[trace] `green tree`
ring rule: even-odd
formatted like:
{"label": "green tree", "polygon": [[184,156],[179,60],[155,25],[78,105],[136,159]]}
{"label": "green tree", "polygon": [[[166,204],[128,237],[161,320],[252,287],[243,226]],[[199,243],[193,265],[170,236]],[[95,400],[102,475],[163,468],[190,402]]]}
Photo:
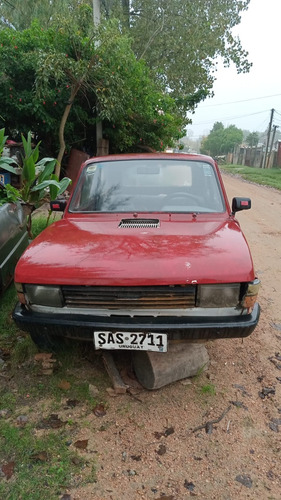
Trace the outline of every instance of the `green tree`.
{"label": "green tree", "polygon": [[[211,94],[215,76],[217,59],[221,58],[227,67],[232,61],[236,66],[238,72],[247,72],[250,68],[246,51],[242,48],[239,38],[233,35],[232,28],[240,23],[241,13],[247,9],[250,0],[185,0],[173,0],[169,2],[164,0],[108,0],[101,1],[104,19],[118,18],[119,26],[123,33],[129,32],[134,53],[138,59],[144,59],[152,71],[155,79],[161,82],[177,101],[177,106],[183,111],[192,111],[197,104]],[[74,23],[77,6],[84,7],[88,5],[92,10],[93,0],[58,0],[51,2],[47,0],[16,0],[5,2],[0,0],[1,11],[4,17],[18,29],[29,28],[32,19],[37,18],[43,28],[48,28],[56,18],[64,19],[71,18]],[[89,13],[87,23],[92,25],[92,14]]]}
{"label": "green tree", "polygon": [[246,140],[247,144],[252,148],[257,146],[259,141],[259,135],[261,135],[257,132],[252,132],[247,135]]}
{"label": "green tree", "polygon": [[132,0],[126,12],[126,2],[118,0],[104,0],[103,5],[107,6],[106,10],[107,14],[120,16],[123,12],[124,26],[130,25],[130,35],[133,39],[133,49],[138,58],[144,58],[154,73],[178,99],[179,104],[190,110],[201,100],[211,93],[215,77],[217,58],[221,57],[227,67],[232,61],[236,66],[238,72],[247,72],[251,68],[247,58],[247,52],[243,50],[240,40],[232,34],[232,28],[240,23],[242,12],[247,9],[250,0],[203,0],[191,1],[173,0],[169,2],[165,0]]}
{"label": "green tree", "polygon": [[208,154],[214,157],[220,155],[224,155],[230,152],[233,152],[234,147],[242,143],[243,137],[243,131],[239,129],[234,125],[230,125],[226,129],[221,122],[216,122],[213,127],[209,135],[202,140],[200,151],[204,154]]}
{"label": "green tree", "polygon": [[29,130],[33,130],[36,141],[41,140],[45,147],[44,153],[53,156],[59,153],[58,160],[62,158],[66,141],[67,146],[85,147],[91,152],[95,151],[94,139],[96,120],[104,120],[106,132],[111,141],[111,150],[115,152],[135,150],[138,145],[147,145],[158,150],[163,148],[182,136],[186,119],[177,106],[174,99],[150,78],[150,73],[144,61],[137,61],[131,47],[129,38],[121,34],[117,23],[111,22],[101,26],[98,36],[99,44],[97,48],[95,35],[86,22],[90,8],[85,5],[79,8],[76,29],[69,19],[53,23],[47,30],[42,29],[36,21],[30,28],[23,31],[15,31],[9,28],[0,30],[0,52],[1,56],[0,79],[0,96],[1,108],[0,125],[4,127],[11,138],[20,139],[20,133],[27,134]]}
{"label": "green tree", "polygon": [[54,17],[60,14],[64,14],[69,11],[71,12],[77,3],[76,0],[58,0],[54,1],[46,0],[7,0],[9,1],[3,0],[0,3],[0,16],[2,16],[0,23],[0,26],[12,26],[17,30],[23,30],[29,28],[33,20],[37,19],[42,27],[45,29],[49,27]]}

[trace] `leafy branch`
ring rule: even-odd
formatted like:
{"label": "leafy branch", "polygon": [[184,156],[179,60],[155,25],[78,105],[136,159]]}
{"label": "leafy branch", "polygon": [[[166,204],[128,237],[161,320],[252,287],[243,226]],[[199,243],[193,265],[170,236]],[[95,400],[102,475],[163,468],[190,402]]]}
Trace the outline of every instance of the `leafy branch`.
{"label": "leafy branch", "polygon": [[[32,221],[31,215],[34,210],[38,208],[49,199],[53,200],[67,189],[71,181],[68,177],[64,177],[61,181],[54,173],[57,161],[53,158],[46,157],[38,161],[39,157],[39,151],[40,141],[34,148],[32,144],[32,136],[30,131],[26,139],[22,134],[22,140],[24,152],[22,159],[23,164],[21,172],[21,187],[18,189],[9,184],[3,185],[0,194],[0,205],[8,202],[13,203],[19,202],[24,206],[25,212],[28,217],[27,228],[30,237],[32,238],[32,233],[31,229]],[[13,160],[0,156],[0,167],[8,172],[16,174],[16,169],[12,166]],[[0,155],[2,154],[7,137],[4,134],[4,129],[0,129]]]}

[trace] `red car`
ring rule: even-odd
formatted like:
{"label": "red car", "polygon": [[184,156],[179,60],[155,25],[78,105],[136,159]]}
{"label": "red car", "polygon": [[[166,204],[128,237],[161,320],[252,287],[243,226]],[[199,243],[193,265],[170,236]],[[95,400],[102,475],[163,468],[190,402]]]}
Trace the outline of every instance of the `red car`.
{"label": "red car", "polygon": [[16,266],[15,279],[19,302],[14,311],[13,317],[20,328],[29,331],[32,338],[39,346],[50,347],[63,337],[94,342],[96,349],[122,349],[166,351],[172,341],[230,338],[249,336],[258,322],[260,309],[256,300],[259,286],[248,245],[235,217],[235,212],[252,207],[248,198],[234,198],[230,208],[217,164],[212,158],[200,155],[176,154],[131,154],[109,156],[90,159],[82,165],[73,193],[67,203],[63,200],[51,203],[54,210],[64,210],[63,217],[41,233],[27,249]]}

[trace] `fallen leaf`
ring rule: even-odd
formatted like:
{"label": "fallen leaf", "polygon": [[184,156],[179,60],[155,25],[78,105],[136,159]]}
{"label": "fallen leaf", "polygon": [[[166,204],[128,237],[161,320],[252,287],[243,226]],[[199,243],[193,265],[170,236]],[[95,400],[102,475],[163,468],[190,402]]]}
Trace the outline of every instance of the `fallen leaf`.
{"label": "fallen leaf", "polygon": [[52,358],[53,354],[51,353],[36,353],[34,357],[35,364],[39,365],[41,368],[40,374],[45,375],[51,375],[53,374],[54,366],[56,362],[56,359]]}
{"label": "fallen leaf", "polygon": [[272,394],[273,395],[275,395],[275,387],[264,387],[258,394],[261,399],[265,399],[265,397],[267,397]]}
{"label": "fallen leaf", "polygon": [[281,424],[281,419],[273,418],[269,424],[270,429],[275,432],[279,432],[279,427]]}
{"label": "fallen leaf", "polygon": [[11,416],[12,412],[10,409],[2,409],[4,410],[0,410],[0,418],[9,418]]}
{"label": "fallen leaf", "polygon": [[167,437],[175,432],[174,429],[174,427],[171,427],[167,428],[164,432],[164,436]]}
{"label": "fallen leaf", "polygon": [[154,434],[155,438],[159,440],[164,434],[161,432],[155,431]]}
{"label": "fallen leaf", "polygon": [[168,427],[170,428],[166,428],[164,431],[160,432],[154,432],[154,435],[156,439],[159,439],[164,436],[165,437],[167,437],[175,432],[174,429],[174,427]]}
{"label": "fallen leaf", "polygon": [[240,483],[244,486],[248,488],[252,488],[252,484],[253,484],[252,480],[250,476],[245,474],[241,474],[236,476],[235,480]]}
{"label": "fallen leaf", "polygon": [[21,415],[17,417],[16,421],[18,426],[21,427],[25,427],[25,426],[28,421],[28,417],[24,415]]}
{"label": "fallen leaf", "polygon": [[61,420],[59,419],[57,414],[51,414],[49,418],[44,419],[41,421],[39,423],[37,427],[42,429],[46,428],[47,429],[49,428],[56,429],[61,427],[66,424]]}
{"label": "fallen leaf", "polygon": [[158,451],[157,449],[157,454],[159,455],[163,455],[165,454],[167,450],[165,445],[161,444],[160,445]]}
{"label": "fallen leaf", "polygon": [[273,480],[275,479],[275,475],[273,471],[271,470],[269,470],[266,474],[266,475],[269,480]]}
{"label": "fallen leaf", "polygon": [[97,405],[93,408],[93,413],[98,417],[102,417],[106,415],[106,411],[104,405],[101,403]]}
{"label": "fallen leaf", "polygon": [[84,440],[79,440],[74,443],[74,446],[79,449],[85,450],[87,447],[88,443],[88,439]]}
{"label": "fallen leaf", "polygon": [[131,459],[136,461],[140,461],[141,459],[141,455],[131,455]]}
{"label": "fallen leaf", "polygon": [[37,361],[41,362],[43,361],[50,360],[52,358],[53,354],[51,353],[38,353],[34,355],[34,360]]}
{"label": "fallen leaf", "polygon": [[68,381],[64,380],[61,380],[58,385],[58,389],[59,388],[63,390],[69,390],[71,386],[71,385]]}
{"label": "fallen leaf", "polygon": [[244,410],[248,410],[247,406],[244,405],[241,401],[237,401],[236,399],[236,401],[230,400],[229,403],[238,408],[243,408]]}
{"label": "fallen leaf", "polygon": [[74,456],[71,460],[74,465],[79,466],[81,465],[81,459],[79,457]]}
{"label": "fallen leaf", "polygon": [[48,455],[46,451],[41,451],[43,452],[39,452],[30,456],[31,459],[38,462],[46,462],[48,458]]}
{"label": "fallen leaf", "polygon": [[0,348],[0,356],[4,361],[10,358],[11,354],[9,350],[4,348]]}
{"label": "fallen leaf", "polygon": [[77,406],[80,402],[79,400],[75,400],[74,398],[74,400],[68,399],[66,402],[67,407],[69,407],[73,408]]}
{"label": "fallen leaf", "polygon": [[194,490],[195,486],[193,483],[186,480],[184,482],[184,486],[187,490],[192,492]]}
{"label": "fallen leaf", "polygon": [[12,476],[14,473],[15,462],[12,461],[6,464],[2,465],[2,471],[4,474],[7,480],[9,480]]}

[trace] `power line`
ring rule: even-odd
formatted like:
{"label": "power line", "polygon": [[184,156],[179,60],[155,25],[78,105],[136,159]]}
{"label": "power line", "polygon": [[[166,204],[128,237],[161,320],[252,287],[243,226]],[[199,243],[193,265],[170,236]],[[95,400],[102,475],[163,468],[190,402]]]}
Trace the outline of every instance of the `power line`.
{"label": "power line", "polygon": [[231,116],[221,118],[217,119],[211,118],[213,119],[205,122],[200,122],[196,123],[192,122],[192,126],[204,125],[206,124],[213,123],[216,121],[222,121],[235,119],[240,118],[247,118],[245,117],[261,114],[267,112],[268,112],[268,110],[264,110],[262,111],[253,113],[245,115]]}
{"label": "power line", "polygon": [[257,127],[256,125],[256,130],[258,131],[262,131],[260,130],[265,131],[266,129],[268,124],[268,120],[266,119],[264,119]]}
{"label": "power line", "polygon": [[275,95],[264,96],[253,98],[246,99],[242,100],[226,102],[215,104],[209,104],[204,105],[204,107],[208,107],[221,106],[231,104],[241,103],[246,102],[268,98],[281,96],[281,94],[273,94]]}

